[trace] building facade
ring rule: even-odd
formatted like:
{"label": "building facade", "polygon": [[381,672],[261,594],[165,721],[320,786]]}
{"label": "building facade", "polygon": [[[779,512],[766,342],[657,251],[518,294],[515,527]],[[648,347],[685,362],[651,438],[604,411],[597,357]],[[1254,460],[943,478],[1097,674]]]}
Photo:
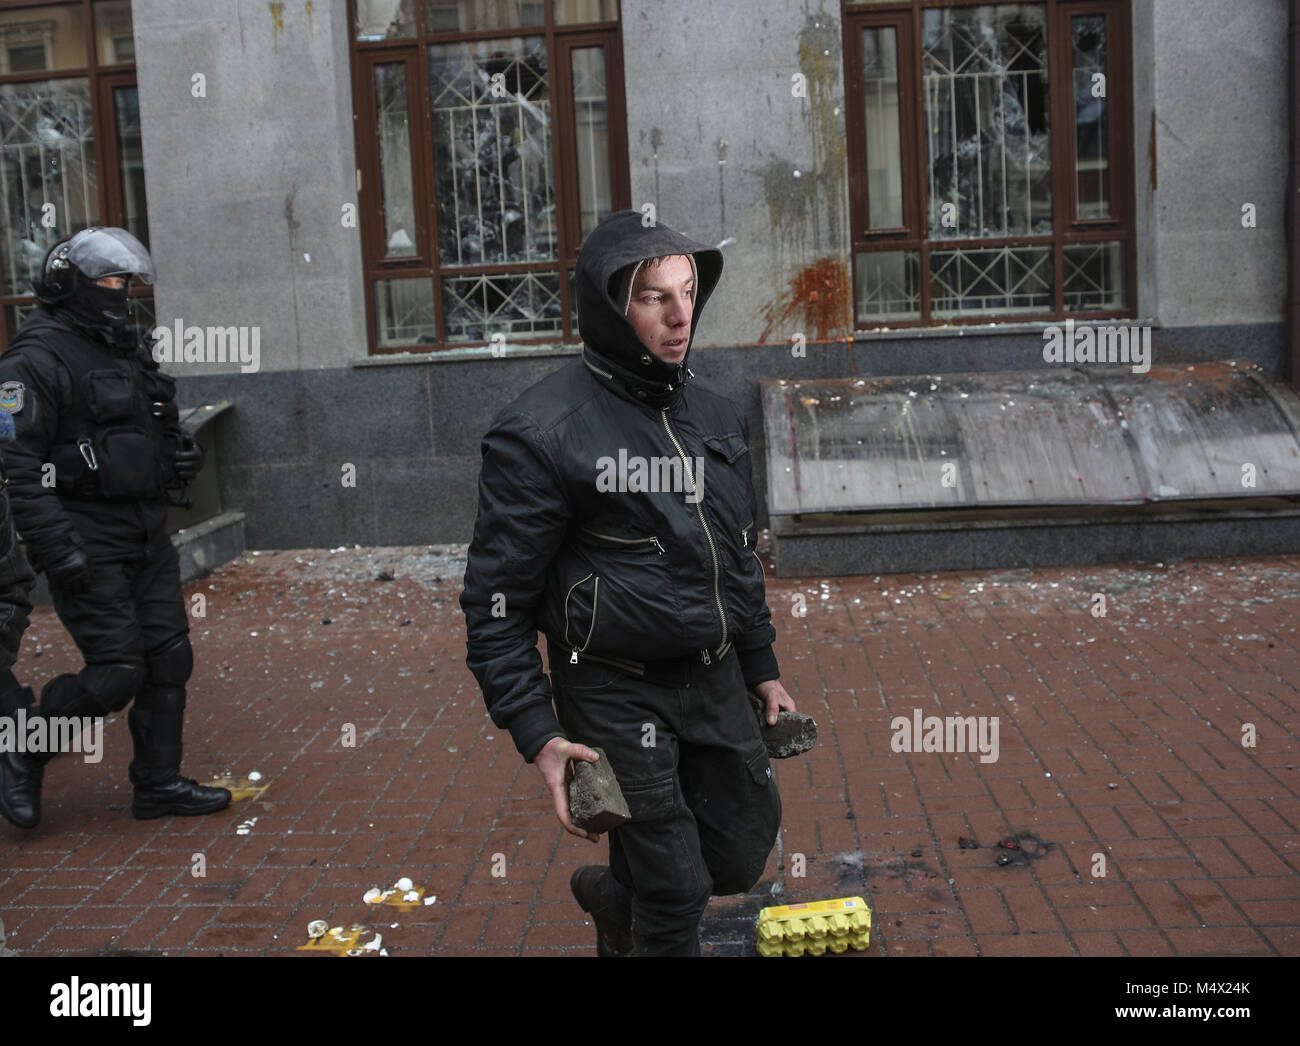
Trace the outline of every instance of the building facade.
{"label": "building facade", "polygon": [[[1287,4],[1282,0],[1046,0],[1035,2],[768,0],[285,0],[98,0],[37,4],[0,0],[0,296],[6,341],[31,303],[30,278],[51,242],[91,222],[123,225],[148,241],[160,275],[138,305],[189,405],[229,400],[218,426],[221,501],[242,509],[250,548],[466,542],[475,516],[480,437],[499,408],[580,348],[567,285],[583,234],[608,210],[627,206],[724,250],[725,273],[698,334],[691,368],[738,400],[762,432],[757,380],[1041,370],[1045,328],[1071,320],[1149,325],[1155,363],[1240,359],[1286,374]],[[763,447],[754,446],[755,478],[763,499]]]}

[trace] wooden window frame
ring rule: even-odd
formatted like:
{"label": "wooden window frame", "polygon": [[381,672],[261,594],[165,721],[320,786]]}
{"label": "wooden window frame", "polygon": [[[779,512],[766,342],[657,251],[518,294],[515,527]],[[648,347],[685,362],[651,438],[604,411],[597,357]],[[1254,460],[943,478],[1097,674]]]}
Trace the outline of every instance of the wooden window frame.
{"label": "wooden window frame", "polygon": [[[1053,231],[1049,234],[980,239],[933,239],[928,236],[924,106],[921,88],[923,12],[928,9],[995,6],[1000,0],[910,0],[856,4],[841,0],[845,64],[845,103],[851,226],[850,247],[855,272],[859,253],[912,251],[918,254],[919,320],[885,319],[872,326],[859,326],[856,280],[852,282],[854,330],[921,328],[1009,323],[1054,323],[1137,316],[1137,257],[1135,224],[1130,0],[1001,0],[1005,2],[1041,3],[1045,6],[1052,173],[1051,178]],[[931,256],[934,250],[1003,248],[1008,247],[1050,247],[1053,261],[1053,305],[1050,313],[985,313],[975,316],[933,318],[931,298]],[[904,227],[869,230],[861,39],[863,28],[896,27],[899,50],[900,140],[904,194]],[[1083,15],[1103,15],[1106,19],[1110,217],[1082,220],[1076,215],[1073,79],[1070,18]],[[1125,309],[1064,311],[1064,249],[1081,243],[1123,241],[1125,245]]]}
{"label": "wooden window frame", "polygon": [[[64,6],[81,5],[86,47],[85,63],[79,67],[0,75],[0,84],[68,79],[86,79],[91,100],[95,158],[98,178],[98,217],[92,224],[120,227],[124,224],[113,93],[116,88],[137,86],[135,63],[99,64],[95,43],[94,0],[0,0],[0,13]],[[0,285],[0,355],[8,349],[7,312],[14,305],[29,305],[37,302],[34,296],[8,295]],[[153,297],[152,288],[132,287],[131,297]]]}
{"label": "wooden window frame", "polygon": [[[576,169],[576,144],[571,85],[571,52],[578,47],[605,47],[612,210],[630,208],[626,106],[620,21],[562,24],[554,21],[554,5],[547,0],[544,25],[450,32],[425,30],[424,0],[412,0],[414,31],[410,37],[369,41],[356,40],[356,0],[347,0],[347,27],[351,62],[358,196],[368,355],[375,356],[489,347],[491,341],[447,341],[441,280],[478,275],[534,272],[557,275],[562,333],[508,339],[511,345],[581,344],[572,321],[574,310],[568,281],[581,245],[577,178],[563,175]],[[434,189],[433,133],[428,84],[428,45],[541,36],[545,40],[551,120],[551,160],[556,211],[556,257],[551,261],[443,266],[437,258],[438,215]],[[373,73],[375,63],[407,61],[407,100],[417,218],[416,255],[388,260],[382,257],[383,217]],[[439,342],[377,346],[376,281],[405,277],[430,281]],[[421,193],[428,207],[418,206]]]}

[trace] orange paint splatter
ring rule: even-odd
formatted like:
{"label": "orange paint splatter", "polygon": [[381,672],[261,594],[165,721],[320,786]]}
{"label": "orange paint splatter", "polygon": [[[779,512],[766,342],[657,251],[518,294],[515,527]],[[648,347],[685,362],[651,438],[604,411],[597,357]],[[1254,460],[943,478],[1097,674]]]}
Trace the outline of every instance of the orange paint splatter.
{"label": "orange paint splatter", "polygon": [[827,341],[845,337],[848,333],[851,301],[848,271],[843,259],[826,257],[809,264],[790,279],[787,293],[765,309],[766,324],[759,341],[766,341],[774,327],[785,326],[797,314],[802,323],[801,330],[809,341]]}

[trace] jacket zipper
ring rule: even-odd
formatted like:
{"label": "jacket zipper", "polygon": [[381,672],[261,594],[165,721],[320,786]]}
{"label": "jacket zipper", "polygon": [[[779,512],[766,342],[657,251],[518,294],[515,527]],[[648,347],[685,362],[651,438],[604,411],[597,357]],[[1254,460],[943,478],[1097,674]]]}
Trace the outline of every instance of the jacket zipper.
{"label": "jacket zipper", "polygon": [[753,526],[752,522],[741,529],[742,547],[748,548],[748,533]]}
{"label": "jacket zipper", "polygon": [[[719,651],[727,646],[727,624],[719,590],[719,569],[716,548],[702,510],[702,493],[698,489],[689,458],[685,455],[684,450],[672,430],[668,418],[668,408],[661,408],[661,415],[665,430],[682,460],[685,471],[691,483],[692,493],[700,495],[695,502],[696,509],[709,546],[713,566],[715,601],[722,625],[722,636]],[[702,651],[702,661],[706,666],[711,663],[707,649]]]}
{"label": "jacket zipper", "polygon": [[634,545],[649,544],[656,548],[659,554],[664,554],[664,549],[655,535],[648,538],[623,538],[594,531],[588,528],[580,528],[581,532],[600,538],[621,543]]}
{"label": "jacket zipper", "polygon": [[[573,646],[569,664],[577,664],[579,651],[585,651],[589,644],[593,633],[597,610],[599,577],[597,577],[593,585],[593,603],[591,623],[586,640],[581,647]],[[571,642],[569,638],[569,616],[568,611],[569,601],[573,591],[580,585],[593,578],[595,574],[590,574],[572,585],[566,594],[565,605],[565,621],[566,627],[565,636],[566,642]]]}
{"label": "jacket zipper", "polygon": [[591,370],[610,380],[613,380],[613,374],[602,370],[597,367],[588,360],[584,351],[583,356],[583,363]]}

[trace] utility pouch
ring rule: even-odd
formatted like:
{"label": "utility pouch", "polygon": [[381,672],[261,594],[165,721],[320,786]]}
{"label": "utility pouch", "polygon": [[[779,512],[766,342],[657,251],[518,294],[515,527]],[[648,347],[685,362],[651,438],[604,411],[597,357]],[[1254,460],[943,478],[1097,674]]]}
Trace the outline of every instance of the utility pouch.
{"label": "utility pouch", "polygon": [[86,373],[83,378],[84,385],[83,394],[92,420],[97,423],[117,421],[132,417],[135,412],[135,396],[134,383],[130,374],[119,369],[93,371]]}
{"label": "utility pouch", "polygon": [[162,472],[159,465],[155,441],[135,427],[118,426],[102,430],[95,435],[92,448],[97,464],[95,471],[100,495],[107,500],[136,500],[163,496],[164,490]]}

